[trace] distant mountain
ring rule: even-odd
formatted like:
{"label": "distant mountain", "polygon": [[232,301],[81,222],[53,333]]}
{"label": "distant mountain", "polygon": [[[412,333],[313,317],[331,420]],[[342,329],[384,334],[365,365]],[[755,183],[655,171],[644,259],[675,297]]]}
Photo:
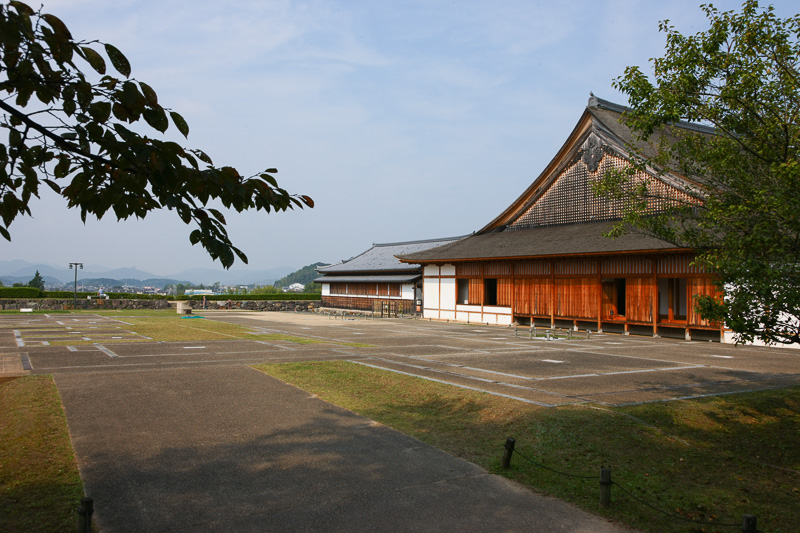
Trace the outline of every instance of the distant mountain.
{"label": "distant mountain", "polygon": [[170,278],[188,279],[197,284],[211,284],[218,282],[224,285],[232,285],[251,284],[255,283],[260,285],[271,284],[277,279],[294,270],[294,267],[278,267],[278,268],[259,270],[232,270],[193,268],[169,275]]}
{"label": "distant mountain", "polygon": [[106,289],[117,286],[126,287],[133,287],[140,288],[149,287],[162,288],[167,285],[176,285],[180,283],[187,284],[191,282],[173,279],[161,278],[150,278],[146,280],[142,280],[131,278],[125,278],[121,279],[113,278],[80,278],[78,284],[95,287],[102,287]]}
{"label": "distant mountain", "polygon": [[[105,278],[120,279],[129,279],[142,280],[150,278],[156,278],[160,277],[152,273],[132,268],[120,268],[112,270],[104,271],[101,277]],[[88,271],[85,276],[89,276]]]}
{"label": "distant mountain", "polygon": [[[224,285],[272,284],[275,280],[293,271],[294,267],[287,266],[260,270],[233,270],[193,268],[165,276],[133,268],[123,268],[111,269],[98,265],[86,265],[86,268],[77,270],[79,283],[90,284],[90,280],[103,279],[102,286],[122,285],[126,284],[137,287],[151,286],[156,287],[177,283],[208,284],[219,282]],[[75,278],[75,271],[65,267],[56,267],[47,264],[26,262],[21,260],[0,260],[0,281],[7,286],[17,283],[28,283],[38,269],[45,281],[46,287],[72,286]]]}
{"label": "distant mountain", "polygon": [[[21,283],[25,285],[35,276],[35,270],[33,275],[27,276],[0,276],[0,281],[3,285],[8,287],[13,286],[14,283]],[[42,276],[46,289],[58,287],[63,285],[61,281],[51,276],[44,275]]]}

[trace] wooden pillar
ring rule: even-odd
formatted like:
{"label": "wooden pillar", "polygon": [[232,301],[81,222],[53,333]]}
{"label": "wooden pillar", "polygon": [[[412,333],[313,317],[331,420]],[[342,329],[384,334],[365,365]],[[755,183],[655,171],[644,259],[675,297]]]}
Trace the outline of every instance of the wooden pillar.
{"label": "wooden pillar", "polygon": [[658,334],[657,324],[658,322],[658,284],[657,269],[659,257],[655,257],[652,261],[652,276],[651,281],[652,285],[651,289],[652,305],[652,315],[653,335],[655,338]]}
{"label": "wooden pillar", "polygon": [[602,259],[596,259],[596,267],[598,299],[597,326],[598,333],[602,328],[602,323],[603,300],[602,277]]}
{"label": "wooden pillar", "polygon": [[483,323],[484,319],[484,309],[486,297],[485,274],[484,276],[485,270],[485,263],[481,261],[480,266],[481,288],[482,288],[481,301],[480,322]]}
{"label": "wooden pillar", "polygon": [[[437,317],[439,319],[441,319],[442,305],[441,306],[442,283],[442,264],[437,265],[438,271],[437,281],[438,289]],[[456,285],[456,304],[457,302],[457,283]],[[424,305],[424,291],[423,293],[423,307]],[[424,308],[423,313],[424,315]]]}
{"label": "wooden pillar", "polygon": [[550,307],[551,329],[554,325],[555,305],[555,295],[556,293],[554,267],[554,261],[549,261],[550,267],[550,283],[551,287],[550,294]]}
{"label": "wooden pillar", "polygon": [[515,312],[516,306],[516,279],[515,277],[516,265],[515,261],[510,263],[511,273],[511,281],[510,285],[511,295],[511,318],[512,324],[514,321]]}

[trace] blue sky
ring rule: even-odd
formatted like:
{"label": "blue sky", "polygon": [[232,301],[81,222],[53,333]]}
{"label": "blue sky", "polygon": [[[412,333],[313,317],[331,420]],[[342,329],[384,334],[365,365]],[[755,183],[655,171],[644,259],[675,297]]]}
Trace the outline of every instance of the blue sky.
{"label": "blue sky", "polygon": [[[292,192],[312,196],[315,209],[276,214],[252,213],[228,215],[229,234],[250,258],[249,266],[237,263],[234,269],[298,267],[317,261],[333,262],[358,254],[375,242],[392,242],[467,234],[481,228],[517,197],[550,161],[578,120],[591,91],[602,98],[627,103],[610,85],[630,65],[648,66],[649,59],[663,54],[664,36],[658,32],[658,22],[667,18],[684,34],[696,33],[708,27],[698,1],[643,1],[318,1],[44,0],[44,10],[62,18],[76,38],[108,41],[123,51],[132,64],[134,77],[155,87],[161,103],[182,113],[192,129],[186,145],[204,150],[219,164],[236,166],[244,175],[277,166],[280,185]],[[19,219],[11,226],[12,242],[0,241],[0,258],[59,264],[78,261],[116,267],[135,267],[162,275],[192,267],[216,267],[202,249],[188,242],[189,228],[170,212],[155,212],[144,221],[81,221],[78,213],[47,192],[30,206],[34,217]],[[800,11],[794,1],[773,2],[780,17]],[[713,2],[719,9],[739,9],[740,1]]]}

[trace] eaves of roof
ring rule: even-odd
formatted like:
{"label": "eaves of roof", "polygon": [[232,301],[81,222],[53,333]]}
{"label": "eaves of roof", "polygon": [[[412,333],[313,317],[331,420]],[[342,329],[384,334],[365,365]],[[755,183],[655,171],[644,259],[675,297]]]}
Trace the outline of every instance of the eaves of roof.
{"label": "eaves of roof", "polygon": [[655,238],[638,234],[626,234],[614,239],[602,236],[613,227],[614,222],[598,222],[593,223],[547,226],[518,230],[476,234],[454,243],[436,248],[399,257],[401,261],[418,264],[469,261],[480,260],[515,260],[537,258],[550,258],[570,256],[603,255],[611,255],[623,253],[646,253],[675,252],[683,249]]}
{"label": "eaves of roof", "polygon": [[396,275],[326,275],[314,280],[315,283],[410,283],[421,279],[422,275],[417,266],[418,271],[414,274]]}

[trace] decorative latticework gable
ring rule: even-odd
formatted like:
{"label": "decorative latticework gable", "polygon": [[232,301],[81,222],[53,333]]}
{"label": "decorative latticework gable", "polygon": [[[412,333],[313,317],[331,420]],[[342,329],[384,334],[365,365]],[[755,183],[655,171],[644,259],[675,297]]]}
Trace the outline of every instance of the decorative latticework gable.
{"label": "decorative latticework gable", "polygon": [[[542,192],[532,197],[530,205],[522,210],[521,214],[508,224],[507,230],[529,229],[534,227],[616,220],[622,218],[625,206],[624,199],[608,198],[596,195],[592,189],[600,178],[610,171],[620,171],[630,167],[630,163],[599,138],[595,133],[591,133],[575,156]],[[627,185],[633,188],[645,181],[649,187],[647,213],[661,212],[670,206],[694,202],[693,196],[653,176],[638,171]]]}

